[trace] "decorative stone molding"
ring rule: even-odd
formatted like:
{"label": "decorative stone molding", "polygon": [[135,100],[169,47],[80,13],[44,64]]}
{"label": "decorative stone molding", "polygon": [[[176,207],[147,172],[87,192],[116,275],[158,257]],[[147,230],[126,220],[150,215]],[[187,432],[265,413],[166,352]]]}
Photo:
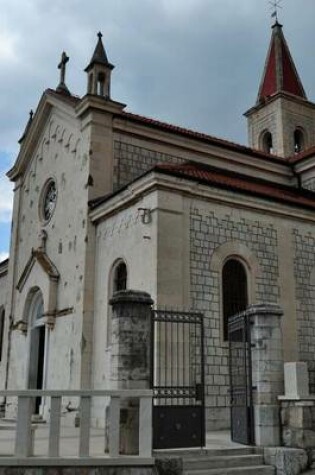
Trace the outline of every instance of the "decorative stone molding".
{"label": "decorative stone molding", "polygon": [[[51,330],[55,324],[55,320],[57,312],[57,292],[60,275],[57,268],[47,255],[44,249],[45,244],[44,241],[38,249],[32,249],[31,255],[18,281],[17,288],[20,294],[25,294],[26,302],[25,309],[27,309],[28,296],[31,295],[34,289],[34,285],[31,285],[29,289],[27,289],[27,283],[29,280],[34,267],[37,263],[47,279],[45,284],[47,289],[44,309],[43,321]],[[24,313],[21,322],[24,322],[23,328],[16,328],[26,333],[28,324],[26,315]]]}

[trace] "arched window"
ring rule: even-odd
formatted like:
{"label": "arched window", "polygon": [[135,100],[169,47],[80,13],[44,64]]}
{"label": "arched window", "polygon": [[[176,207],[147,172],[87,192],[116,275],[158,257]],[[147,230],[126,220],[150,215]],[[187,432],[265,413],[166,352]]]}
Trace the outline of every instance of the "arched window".
{"label": "arched window", "polygon": [[4,308],[0,309],[0,363],[2,359],[3,348],[4,334],[4,333],[5,313]]}
{"label": "arched window", "polygon": [[262,148],[264,152],[271,154],[273,153],[273,140],[272,135],[269,131],[265,131],[262,136]]}
{"label": "arched window", "polygon": [[127,282],[127,270],[126,265],[124,262],[120,262],[115,268],[113,286],[113,293],[118,291],[125,290],[126,290]]}
{"label": "arched window", "polygon": [[[109,300],[111,299],[115,292],[127,289],[127,267],[125,262],[122,259],[118,259],[114,264],[110,273],[109,282]],[[111,342],[112,330],[112,312],[111,305],[108,305],[108,310],[107,333],[107,346],[110,346]]]}
{"label": "arched window", "polygon": [[298,128],[294,131],[294,152],[297,154],[301,152],[305,149],[305,143],[304,134],[302,130]]}
{"label": "arched window", "polygon": [[248,302],[248,291],[246,270],[243,264],[237,259],[232,258],[227,260],[223,267],[222,274],[223,317],[223,326],[224,340],[228,341],[228,321],[230,317],[246,309]]}

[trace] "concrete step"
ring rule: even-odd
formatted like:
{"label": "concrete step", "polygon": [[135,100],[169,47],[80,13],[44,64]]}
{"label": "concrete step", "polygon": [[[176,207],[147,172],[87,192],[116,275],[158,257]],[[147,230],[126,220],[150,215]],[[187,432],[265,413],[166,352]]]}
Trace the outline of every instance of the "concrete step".
{"label": "concrete step", "polygon": [[153,455],[159,458],[165,457],[180,457],[184,459],[188,458],[208,456],[210,457],[215,456],[229,456],[240,455],[263,454],[263,449],[256,447],[247,447],[241,448],[235,447],[237,448],[221,449],[179,449],[159,450],[155,450]]}
{"label": "concrete step", "polygon": [[226,454],[218,456],[202,456],[190,458],[183,458],[183,466],[184,470],[199,470],[208,469],[237,467],[258,466],[263,465],[264,461],[263,455],[256,454],[244,455],[229,455]]}
{"label": "concrete step", "polygon": [[262,465],[257,466],[239,467],[221,468],[217,468],[201,470],[184,470],[184,475],[275,475],[276,471],[274,467]]}

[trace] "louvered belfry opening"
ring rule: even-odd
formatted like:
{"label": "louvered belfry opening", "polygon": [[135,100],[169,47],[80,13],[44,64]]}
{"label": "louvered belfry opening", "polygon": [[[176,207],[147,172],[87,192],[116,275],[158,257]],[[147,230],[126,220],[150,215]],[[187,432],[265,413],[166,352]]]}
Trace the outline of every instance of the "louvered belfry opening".
{"label": "louvered belfry opening", "polygon": [[224,265],[222,273],[223,303],[223,313],[224,323],[223,321],[224,341],[228,341],[228,321],[230,317],[240,312],[245,310],[248,304],[248,300],[247,277],[244,265],[239,260],[231,258]]}

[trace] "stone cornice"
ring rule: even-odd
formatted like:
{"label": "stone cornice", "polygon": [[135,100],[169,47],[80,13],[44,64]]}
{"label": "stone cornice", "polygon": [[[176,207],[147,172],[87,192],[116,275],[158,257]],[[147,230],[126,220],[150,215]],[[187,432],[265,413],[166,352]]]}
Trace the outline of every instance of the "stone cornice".
{"label": "stone cornice", "polygon": [[76,113],[77,117],[81,117],[86,114],[91,110],[96,110],[103,113],[119,114],[126,106],[125,104],[116,101],[110,100],[106,100],[105,98],[97,96],[90,94],[86,94],[76,106]]}
{"label": "stone cornice", "polygon": [[138,200],[151,193],[158,190],[184,195],[192,199],[199,199],[225,206],[256,212],[260,212],[266,215],[293,219],[298,221],[314,223],[315,219],[314,211],[306,209],[296,206],[269,200],[262,197],[253,196],[235,191],[227,190],[189,180],[185,177],[181,178],[162,174],[158,172],[152,171],[120,191],[110,197],[103,203],[90,212],[90,217],[93,223],[96,224],[102,221],[137,202]]}
{"label": "stone cornice", "polygon": [[74,117],[74,112],[73,105],[64,101],[56,95],[53,95],[46,91],[42,96],[40,100],[32,122],[25,138],[22,144],[17,158],[12,168],[7,173],[7,175],[11,181],[16,181],[25,171],[33,154],[35,148],[51,114],[52,109],[55,107],[67,114]]}

